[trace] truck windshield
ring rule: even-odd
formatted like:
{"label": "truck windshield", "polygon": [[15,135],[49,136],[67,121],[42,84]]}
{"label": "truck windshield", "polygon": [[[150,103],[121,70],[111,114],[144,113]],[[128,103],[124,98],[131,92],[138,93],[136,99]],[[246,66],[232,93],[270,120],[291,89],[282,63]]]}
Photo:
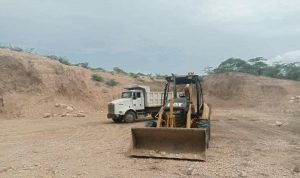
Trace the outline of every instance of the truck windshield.
{"label": "truck windshield", "polygon": [[132,92],[123,92],[122,94],[122,98],[131,98],[132,96]]}

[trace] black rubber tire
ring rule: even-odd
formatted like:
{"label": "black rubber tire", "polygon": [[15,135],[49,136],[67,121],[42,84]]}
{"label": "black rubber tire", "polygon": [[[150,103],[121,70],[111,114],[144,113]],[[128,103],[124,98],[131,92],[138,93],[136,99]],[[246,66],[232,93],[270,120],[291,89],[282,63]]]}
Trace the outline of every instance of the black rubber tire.
{"label": "black rubber tire", "polygon": [[209,141],[211,137],[211,119],[209,118],[208,127],[208,131]]}
{"label": "black rubber tire", "polygon": [[198,124],[198,128],[205,128],[207,129],[206,140],[206,147],[209,148],[209,143],[211,134],[210,136],[210,118],[207,120],[200,120],[200,122]]}
{"label": "black rubber tire", "polygon": [[208,125],[207,129],[208,135],[207,148],[209,148],[209,144],[211,137],[211,121],[210,116],[208,120]]}
{"label": "black rubber tire", "polygon": [[133,111],[129,111],[125,114],[124,119],[124,121],[127,123],[131,123],[135,121],[136,119],[136,115]]}
{"label": "black rubber tire", "polygon": [[123,118],[119,117],[117,118],[112,118],[112,120],[116,123],[121,123],[123,120]]}
{"label": "black rubber tire", "polygon": [[157,122],[155,121],[148,121],[145,123],[145,127],[156,127],[157,126]]}

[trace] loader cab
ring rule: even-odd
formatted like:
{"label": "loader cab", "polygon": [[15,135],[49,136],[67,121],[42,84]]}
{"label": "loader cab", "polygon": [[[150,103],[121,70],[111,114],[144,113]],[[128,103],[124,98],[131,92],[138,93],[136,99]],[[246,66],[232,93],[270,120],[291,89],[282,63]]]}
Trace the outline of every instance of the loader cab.
{"label": "loader cab", "polygon": [[[168,107],[169,103],[168,97],[169,98],[170,98],[169,94],[171,91],[174,95],[170,97],[175,99],[174,100],[174,108],[178,107],[175,105],[180,105],[186,108],[184,109],[186,110],[189,103],[192,103],[194,108],[193,109],[193,114],[197,117],[201,115],[202,113],[203,105],[203,101],[202,88],[200,82],[200,76],[196,75],[192,74],[184,75],[174,75],[166,77],[166,81],[165,85],[163,102],[166,109]],[[182,94],[177,94],[182,91]]]}

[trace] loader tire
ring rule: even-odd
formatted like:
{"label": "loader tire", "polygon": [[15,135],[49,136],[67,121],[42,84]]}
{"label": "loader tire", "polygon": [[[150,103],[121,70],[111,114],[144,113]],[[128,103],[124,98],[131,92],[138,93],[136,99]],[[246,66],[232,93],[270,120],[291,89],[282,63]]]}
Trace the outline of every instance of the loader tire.
{"label": "loader tire", "polygon": [[131,123],[135,121],[136,119],[136,115],[133,111],[129,111],[125,114],[124,119],[124,121],[127,123]]}
{"label": "loader tire", "polygon": [[211,136],[211,123],[210,116],[208,120],[208,125],[207,129],[208,135],[207,148],[209,148],[209,144]]}
{"label": "loader tire", "polygon": [[149,121],[145,123],[145,127],[156,127],[157,126],[157,122],[155,121]]}
{"label": "loader tire", "polygon": [[200,120],[200,122],[198,124],[198,128],[206,128],[207,130],[206,146],[208,149],[209,147],[209,143],[211,134],[210,136],[211,132],[210,134],[210,118],[207,120]]}
{"label": "loader tire", "polygon": [[210,141],[211,135],[211,120],[209,116],[208,124],[209,123],[208,127],[208,131],[209,139]]}

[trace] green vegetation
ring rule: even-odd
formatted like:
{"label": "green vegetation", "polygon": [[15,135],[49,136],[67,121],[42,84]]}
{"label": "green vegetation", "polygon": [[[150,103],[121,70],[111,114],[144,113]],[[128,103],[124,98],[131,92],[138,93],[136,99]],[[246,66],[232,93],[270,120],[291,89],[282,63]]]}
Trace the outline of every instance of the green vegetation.
{"label": "green vegetation", "polygon": [[139,76],[148,76],[146,74],[139,72],[136,74]]}
{"label": "green vegetation", "polygon": [[168,75],[156,74],[155,73],[155,78],[158,79],[165,79],[167,76]]}
{"label": "green vegetation", "polygon": [[105,84],[111,87],[113,87],[119,84],[118,82],[113,79],[111,79],[107,81],[106,80]]}
{"label": "green vegetation", "polygon": [[27,52],[32,53],[34,49],[35,48],[24,49],[20,47],[10,45],[6,46],[4,45],[0,45],[0,48],[5,49],[7,49],[18,52]]}
{"label": "green vegetation", "polygon": [[67,60],[69,59],[64,58],[54,55],[47,55],[49,56],[45,56],[51,59],[56,60],[63,64],[68,65],[73,65]]}
{"label": "green vegetation", "polygon": [[221,63],[217,68],[213,69],[211,67],[207,67],[204,71],[208,74],[215,73],[236,72],[240,72],[252,74],[262,76],[266,76],[274,78],[283,79],[297,80],[300,81],[300,62],[288,63],[276,63],[270,64],[266,63],[267,59],[260,57],[256,57],[258,58],[254,58],[247,60],[248,61],[238,58],[230,58]]}
{"label": "green vegetation", "polygon": [[100,67],[95,67],[97,68],[93,68],[91,69],[96,70],[105,72],[106,70],[105,69]]}
{"label": "green vegetation", "polygon": [[113,71],[120,74],[127,74],[127,72],[126,72],[120,68],[119,67],[115,67],[114,66]]}
{"label": "green vegetation", "polygon": [[78,66],[89,69],[89,64],[86,62],[82,63],[74,64],[74,66]]}
{"label": "green vegetation", "polygon": [[102,76],[101,76],[97,74],[92,74],[92,79],[95,81],[99,82],[103,82],[104,81]]}
{"label": "green vegetation", "polygon": [[137,74],[133,73],[129,73],[129,76],[133,78],[138,78],[140,76]]}

